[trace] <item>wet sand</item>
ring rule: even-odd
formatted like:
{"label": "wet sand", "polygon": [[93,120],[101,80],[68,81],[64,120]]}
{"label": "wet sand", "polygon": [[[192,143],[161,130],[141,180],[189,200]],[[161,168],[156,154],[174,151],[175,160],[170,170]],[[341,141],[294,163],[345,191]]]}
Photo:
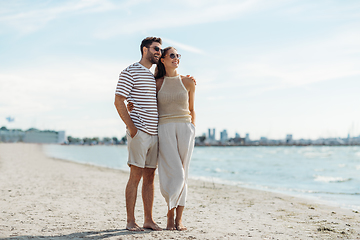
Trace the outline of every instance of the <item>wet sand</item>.
{"label": "wet sand", "polygon": [[[131,232],[125,230],[126,218],[124,191],[129,174],[123,171],[81,164],[50,158],[43,154],[41,145],[33,144],[10,144],[0,143],[0,239],[81,239],[85,238],[92,239],[248,239],[360,239],[360,214],[356,211],[315,203],[310,200],[275,193],[191,180],[189,184],[188,199],[184,214],[184,223],[188,230],[183,232],[175,231],[157,231]],[[154,207],[153,211],[154,219],[161,227],[166,228],[166,204],[161,195],[156,178]],[[141,191],[139,191],[136,209],[137,222],[142,225],[143,213]]]}

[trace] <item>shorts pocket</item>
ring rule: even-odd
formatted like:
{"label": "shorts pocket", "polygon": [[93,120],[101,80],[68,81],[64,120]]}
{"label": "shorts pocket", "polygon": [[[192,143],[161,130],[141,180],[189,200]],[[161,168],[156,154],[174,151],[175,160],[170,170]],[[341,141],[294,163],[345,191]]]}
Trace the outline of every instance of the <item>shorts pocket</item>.
{"label": "shorts pocket", "polygon": [[131,139],[135,139],[139,134],[140,130],[138,128],[136,135],[133,137],[131,137],[131,135],[128,129],[126,129],[126,133],[130,138]]}

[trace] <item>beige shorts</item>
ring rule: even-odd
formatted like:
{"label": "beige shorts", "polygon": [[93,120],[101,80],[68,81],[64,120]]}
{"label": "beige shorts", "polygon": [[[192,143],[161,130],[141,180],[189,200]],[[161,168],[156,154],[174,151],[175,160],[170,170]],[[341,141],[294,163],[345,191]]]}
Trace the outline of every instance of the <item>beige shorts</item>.
{"label": "beige shorts", "polygon": [[128,153],[129,155],[127,164],[136,166],[142,168],[157,168],[158,156],[158,135],[151,135],[144,132],[138,129],[137,133],[132,139],[128,130],[126,130],[127,141]]}

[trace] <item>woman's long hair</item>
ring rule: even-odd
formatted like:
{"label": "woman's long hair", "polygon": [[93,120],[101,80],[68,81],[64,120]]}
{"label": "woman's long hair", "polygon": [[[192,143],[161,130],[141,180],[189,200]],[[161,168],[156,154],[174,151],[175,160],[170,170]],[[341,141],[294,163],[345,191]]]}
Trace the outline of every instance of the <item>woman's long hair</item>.
{"label": "woman's long hair", "polygon": [[160,59],[159,60],[155,69],[155,79],[158,79],[164,77],[166,74],[165,66],[164,65],[161,61],[162,57],[163,59],[167,53],[170,49],[172,49],[177,50],[173,47],[165,47],[167,48],[163,49],[163,52]]}

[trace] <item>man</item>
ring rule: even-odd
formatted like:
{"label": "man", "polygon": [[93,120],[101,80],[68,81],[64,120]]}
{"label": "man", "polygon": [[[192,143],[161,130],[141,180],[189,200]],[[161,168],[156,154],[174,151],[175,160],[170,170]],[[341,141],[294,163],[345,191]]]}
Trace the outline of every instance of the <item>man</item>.
{"label": "man", "polygon": [[[155,78],[149,69],[158,62],[161,56],[161,51],[162,39],[154,37],[148,37],[143,40],[140,47],[142,57],[140,61],[129,66],[121,72],[116,89],[115,100],[115,106],[120,116],[127,128],[126,132],[128,143],[128,154],[129,152],[128,164],[130,168],[130,175],[125,192],[127,216],[127,222],[126,229],[133,231],[141,231],[145,228],[156,230],[162,230],[154,221],[152,215],[152,210],[154,198],[154,184],[155,170],[157,166],[158,144],[157,134],[158,114],[157,107]],[[138,186],[140,179],[143,178],[142,195],[144,207],[144,224],[142,229],[136,222],[134,213]],[[133,110],[129,113],[124,102],[126,100],[133,104]]]}

